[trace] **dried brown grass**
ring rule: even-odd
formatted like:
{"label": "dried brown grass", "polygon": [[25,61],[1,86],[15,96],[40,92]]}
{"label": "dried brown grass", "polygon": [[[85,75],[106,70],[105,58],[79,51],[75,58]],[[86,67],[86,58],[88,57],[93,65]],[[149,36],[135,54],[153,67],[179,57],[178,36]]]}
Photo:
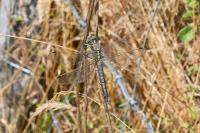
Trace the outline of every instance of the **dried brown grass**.
{"label": "dried brown grass", "polygon": [[[57,129],[51,126],[52,119],[47,110],[55,109],[54,114],[64,132],[76,132],[79,125],[76,117],[78,111],[73,109],[68,110],[64,109],[58,104],[54,106],[51,102],[46,102],[49,100],[56,102],[61,102],[65,101],[67,105],[73,108],[77,107],[75,103],[75,94],[74,89],[71,84],[64,87],[57,82],[57,76],[62,73],[72,70],[76,51],[71,49],[78,49],[83,35],[82,29],[78,25],[71,13],[69,8],[63,4],[61,0],[39,0],[37,8],[39,17],[39,21],[35,19],[29,26],[22,23],[19,32],[13,31],[12,35],[23,37],[31,36],[32,39],[44,41],[43,43],[32,40],[26,40],[13,37],[11,47],[6,50],[6,54],[17,61],[20,65],[29,69],[34,72],[34,76],[31,76],[28,82],[23,87],[23,91],[18,96],[15,103],[11,103],[11,109],[15,107],[15,114],[9,122],[2,120],[9,132],[40,132],[50,130],[57,133]],[[177,33],[186,23],[180,18],[185,8],[184,3],[180,0],[175,1],[171,0],[168,1],[162,1],[154,22],[148,41],[148,48],[152,48],[144,55],[141,71],[138,82],[139,86],[139,103],[145,113],[152,122],[154,127],[157,132],[192,132],[190,131],[200,132],[199,117],[199,108],[196,103],[200,100],[194,95],[200,92],[199,64],[197,62],[200,52],[199,39],[197,36],[191,43],[183,44],[177,40]],[[130,44],[130,48],[139,48],[143,38],[143,34],[148,23],[148,19],[153,2],[144,6],[141,1],[136,0],[132,1],[126,0],[121,0],[111,1],[105,0],[101,1],[100,12],[101,25],[100,26],[100,35],[103,45],[107,45],[113,42],[117,45],[122,46],[122,42],[126,44]],[[106,124],[105,119],[104,112],[100,98],[101,93],[98,84],[97,78],[93,72],[88,81],[88,128],[89,132],[103,132]],[[120,91],[114,83],[111,74],[106,69],[107,84],[111,102],[113,109],[113,113],[128,125],[129,127],[138,132],[145,132],[144,128],[139,119],[133,114],[129,108],[119,107],[119,105],[124,103],[125,101]],[[132,94],[134,80],[133,78],[135,71],[135,61],[133,61],[125,70],[121,71],[127,87]],[[6,93],[9,93],[8,88],[12,83],[15,87],[15,80],[23,79],[23,75],[15,70],[14,78],[5,85]],[[119,127],[124,127],[124,131],[130,132],[132,131],[118,121],[120,120],[113,117],[113,128],[115,132],[119,132]],[[80,10],[83,16],[86,16],[87,6],[87,1],[82,1],[75,6]],[[84,100],[84,94],[80,94],[80,107],[82,111],[85,107]],[[81,119],[84,119],[84,111],[81,114]],[[94,24],[92,21],[92,29],[94,29]],[[42,110],[36,111],[37,107]],[[0,94],[6,97],[5,93]],[[33,113],[36,114],[33,119]],[[194,67],[198,69],[193,70]]]}

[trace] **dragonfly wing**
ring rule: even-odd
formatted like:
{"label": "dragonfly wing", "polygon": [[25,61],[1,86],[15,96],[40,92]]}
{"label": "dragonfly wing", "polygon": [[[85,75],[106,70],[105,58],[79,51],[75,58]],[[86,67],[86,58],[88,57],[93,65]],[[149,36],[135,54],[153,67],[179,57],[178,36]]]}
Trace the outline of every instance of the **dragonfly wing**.
{"label": "dragonfly wing", "polygon": [[[94,70],[94,63],[88,63],[90,64],[85,65],[87,64],[83,65],[83,64],[79,67],[69,72],[64,73],[59,75],[57,79],[58,79],[58,82],[62,85],[66,85],[79,83],[83,83],[85,81],[85,77],[89,76]],[[76,76],[80,75],[79,76],[79,77]],[[80,74],[77,74],[78,73]]]}
{"label": "dragonfly wing", "polygon": [[[61,58],[59,59],[61,66],[61,71],[63,71],[57,78],[58,83],[62,85],[68,85],[74,83],[79,83],[84,82],[84,69],[87,76],[88,75],[90,74],[92,69],[94,70],[94,60],[88,56],[91,55],[90,52],[85,53],[85,52],[78,51],[72,48],[64,48],[62,49],[55,49],[54,52],[51,53],[54,54],[56,53],[61,55],[60,56]],[[81,61],[81,65],[80,66],[76,66],[77,57],[81,54],[82,56],[80,60]],[[78,67],[77,68],[72,70],[70,69],[74,67]],[[87,64],[84,64],[84,62],[87,62]],[[80,76],[78,76],[79,74],[77,73],[80,73]],[[88,70],[89,67],[90,70]],[[87,69],[85,69],[86,67]]]}
{"label": "dragonfly wing", "polygon": [[124,69],[131,64],[135,63],[138,58],[142,57],[142,49],[138,48],[134,48],[130,45],[118,45],[117,43],[113,43],[113,44],[107,46],[103,48],[105,58],[116,67],[121,68],[119,69]]}

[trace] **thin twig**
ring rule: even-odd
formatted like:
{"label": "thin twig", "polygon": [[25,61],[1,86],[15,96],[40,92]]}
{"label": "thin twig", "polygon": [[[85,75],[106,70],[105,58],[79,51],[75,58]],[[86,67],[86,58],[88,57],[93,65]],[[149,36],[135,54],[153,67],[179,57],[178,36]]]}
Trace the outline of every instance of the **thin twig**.
{"label": "thin twig", "polygon": [[34,75],[32,71],[26,68],[22,67],[19,65],[4,58],[3,57],[3,61],[7,64],[16,69],[18,69],[25,73],[25,74],[30,75]]}
{"label": "thin twig", "polygon": [[118,120],[124,125],[132,132],[130,133],[136,133],[134,130],[129,127],[126,123],[121,120],[113,113],[112,112],[112,116],[113,116]]}
{"label": "thin twig", "polygon": [[154,133],[154,130],[152,125],[150,124],[152,123],[147,122],[147,119],[145,115],[140,109],[138,104],[136,100],[135,101],[131,95],[130,95],[125,86],[122,79],[122,76],[120,75],[119,74],[113,67],[109,62],[110,61],[105,61],[105,64],[107,67],[111,72],[113,76],[114,78],[115,76],[115,81],[116,83],[119,87],[126,100],[129,104],[133,112],[137,113],[142,121],[142,122],[145,126],[147,129],[149,133]]}
{"label": "thin twig", "polygon": [[[118,74],[117,70],[114,69],[112,65],[109,61],[105,61],[105,64],[107,67],[111,72],[113,76],[114,78],[115,76],[115,81],[116,83],[119,87],[126,100],[129,104],[131,107],[132,111],[137,113],[140,117],[140,118],[144,124],[147,129],[149,133],[154,133],[154,130],[152,125],[150,124],[152,123],[147,122],[147,119],[145,115],[140,109],[138,104],[137,101],[134,100],[132,96],[131,98],[131,96],[127,90],[123,82],[122,76]],[[145,40],[145,44],[146,44],[146,40],[148,39],[143,39]],[[87,31],[89,29],[85,30]],[[78,18],[80,18],[79,16]],[[87,33],[89,32],[87,32],[85,32]]]}
{"label": "thin twig", "polygon": [[74,6],[72,4],[70,0],[64,0],[65,3],[69,6],[71,11],[73,15],[74,16],[81,27],[84,28],[88,25],[87,24],[80,16],[78,12]]}
{"label": "thin twig", "polygon": [[[86,51],[84,45],[86,40],[89,33],[90,22],[92,14],[92,13],[94,6],[95,0],[90,0],[89,5],[89,6],[86,19],[86,26],[82,28],[84,28],[84,37],[81,43],[80,50],[82,53],[86,53],[84,52]],[[78,110],[77,117],[77,125],[79,132],[82,132],[82,125],[81,120],[80,105],[79,93],[80,91],[78,86],[76,89],[76,102]],[[84,59],[82,54],[78,54],[78,57],[77,57],[75,66],[78,67],[76,66],[81,66],[81,64]],[[79,79],[81,74],[80,71],[77,71],[76,76],[76,80],[78,80]],[[74,10],[76,10],[75,7]],[[87,103],[87,100],[86,101]],[[86,105],[87,107],[87,104]]]}
{"label": "thin twig", "polygon": [[[147,40],[149,36],[150,32],[151,31],[154,20],[159,6],[160,4],[160,0],[156,0],[155,5],[154,3],[153,11],[152,9],[149,21],[149,24],[146,31],[144,32],[144,36],[141,47],[142,48],[141,52],[143,56],[145,52],[146,43],[147,45]],[[134,77],[134,86],[133,90],[134,90],[133,94],[133,98],[136,98],[137,96],[137,90],[138,92],[137,87],[137,82],[141,68],[142,59],[140,58],[138,58],[137,63],[136,73]]]}

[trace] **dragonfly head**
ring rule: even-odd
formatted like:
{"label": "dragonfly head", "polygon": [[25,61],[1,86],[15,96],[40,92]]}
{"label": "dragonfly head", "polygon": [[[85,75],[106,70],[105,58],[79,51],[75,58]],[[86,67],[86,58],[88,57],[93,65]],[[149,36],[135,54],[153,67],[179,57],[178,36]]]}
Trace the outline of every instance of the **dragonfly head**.
{"label": "dragonfly head", "polygon": [[95,44],[99,42],[99,38],[97,37],[96,36],[94,33],[89,33],[89,34],[86,40],[86,44],[91,45]]}

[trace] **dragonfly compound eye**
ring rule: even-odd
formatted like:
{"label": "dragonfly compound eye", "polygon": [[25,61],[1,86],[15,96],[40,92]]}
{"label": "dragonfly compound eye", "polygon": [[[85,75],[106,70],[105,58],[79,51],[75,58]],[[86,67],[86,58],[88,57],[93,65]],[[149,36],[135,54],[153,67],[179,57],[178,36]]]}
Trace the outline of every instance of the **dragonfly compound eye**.
{"label": "dragonfly compound eye", "polygon": [[91,45],[92,44],[97,43],[97,39],[95,35],[91,34],[89,34],[86,40],[86,43]]}

